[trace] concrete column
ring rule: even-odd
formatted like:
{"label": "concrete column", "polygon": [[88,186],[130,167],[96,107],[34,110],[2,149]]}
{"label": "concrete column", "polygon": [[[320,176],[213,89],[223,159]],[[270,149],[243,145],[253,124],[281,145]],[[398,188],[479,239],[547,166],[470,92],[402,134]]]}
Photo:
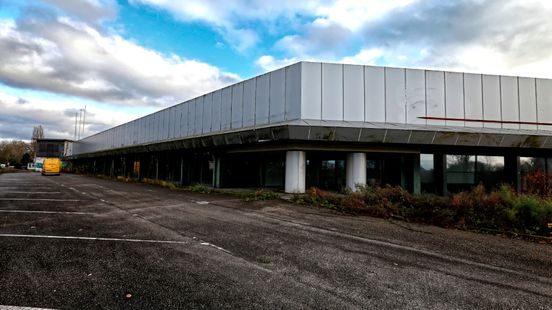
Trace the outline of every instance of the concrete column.
{"label": "concrete column", "polygon": [[306,155],[304,151],[286,151],[285,176],[285,193],[305,193],[306,185]]}
{"label": "concrete column", "polygon": [[350,190],[356,191],[356,185],[366,185],[366,176],[367,162],[365,153],[348,153],[346,160],[346,185]]}
{"label": "concrete column", "polygon": [[444,196],[448,195],[447,181],[446,170],[446,154],[438,153],[434,153],[434,184],[437,194]]}
{"label": "concrete column", "polygon": [[413,172],[413,188],[412,190],[414,194],[418,194],[421,193],[421,187],[420,158],[420,154],[415,154],[413,157],[413,166],[412,164]]}
{"label": "concrete column", "polygon": [[214,161],[213,178],[213,182],[212,186],[215,188],[220,188],[221,186],[220,178],[221,166],[221,157],[219,156],[215,156]]}
{"label": "concrete column", "polygon": [[504,157],[504,181],[512,185],[513,189],[517,192],[521,192],[520,171],[520,161],[518,156],[514,155],[508,155]]}

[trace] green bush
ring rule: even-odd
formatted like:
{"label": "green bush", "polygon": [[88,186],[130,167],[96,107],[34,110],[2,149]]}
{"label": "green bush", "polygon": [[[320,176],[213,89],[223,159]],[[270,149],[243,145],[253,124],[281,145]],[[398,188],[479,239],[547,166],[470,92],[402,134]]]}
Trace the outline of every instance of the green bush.
{"label": "green bush", "polygon": [[489,192],[481,185],[475,187],[468,191],[461,192],[448,197],[443,197],[430,194],[411,194],[400,187],[387,185],[382,187],[358,186],[356,192],[347,192],[343,194],[332,193],[315,188],[310,188],[305,196],[296,196],[291,200],[297,203],[384,218],[397,218],[412,222],[422,223],[445,227],[454,227],[462,229],[488,229],[528,234],[549,235],[547,224],[552,222],[552,200],[535,195],[523,194],[518,194],[508,186],[502,186],[497,190]]}

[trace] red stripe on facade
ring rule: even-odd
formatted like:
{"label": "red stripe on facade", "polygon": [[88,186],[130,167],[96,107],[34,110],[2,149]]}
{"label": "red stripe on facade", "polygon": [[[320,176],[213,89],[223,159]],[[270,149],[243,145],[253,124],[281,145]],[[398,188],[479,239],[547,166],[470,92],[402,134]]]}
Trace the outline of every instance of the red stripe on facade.
{"label": "red stripe on facade", "polygon": [[543,125],[552,126],[552,123],[542,122],[517,121],[506,121],[496,120],[480,119],[462,118],[440,117],[434,117],[429,116],[425,117],[417,117],[421,119],[432,120],[438,120],[459,121],[473,122],[490,123],[511,124],[517,124],[538,125]]}

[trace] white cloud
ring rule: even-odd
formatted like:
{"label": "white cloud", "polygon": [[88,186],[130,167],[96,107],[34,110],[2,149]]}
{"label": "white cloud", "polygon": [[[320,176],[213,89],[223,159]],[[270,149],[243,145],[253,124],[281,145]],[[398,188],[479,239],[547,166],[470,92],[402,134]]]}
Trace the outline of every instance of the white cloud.
{"label": "white cloud", "polygon": [[[22,98],[5,93],[0,91],[0,135],[0,139],[16,139],[29,140],[34,126],[41,125],[44,127],[46,137],[53,138],[58,138],[73,139],[75,127],[75,112],[83,107],[82,102],[69,98],[65,98],[58,96],[51,98]],[[141,116],[145,112],[136,110],[114,111],[108,107],[92,106],[87,106],[85,131],[80,135],[83,137],[91,134],[131,120]]]}
{"label": "white cloud", "polygon": [[0,23],[0,56],[3,60],[0,64],[0,81],[12,86],[38,89],[90,98],[99,101],[130,105],[147,105],[152,104],[162,106],[192,97],[226,85],[239,79],[237,75],[224,72],[213,66],[203,62],[174,55],[166,55],[144,47],[116,35],[106,35],[85,23],[78,22],[68,18],[43,19],[37,16],[17,22],[7,21]]}
{"label": "white cloud", "polygon": [[275,59],[273,56],[267,55],[266,55],[259,57],[256,61],[256,65],[263,69],[265,71],[272,71],[300,61],[296,58]]}

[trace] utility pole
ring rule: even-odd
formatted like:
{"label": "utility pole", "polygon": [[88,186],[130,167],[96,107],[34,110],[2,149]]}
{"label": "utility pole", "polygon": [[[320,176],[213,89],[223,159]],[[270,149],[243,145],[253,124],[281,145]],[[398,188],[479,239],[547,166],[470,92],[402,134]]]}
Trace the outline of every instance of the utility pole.
{"label": "utility pole", "polygon": [[76,142],[77,138],[77,131],[78,111],[76,111],[75,114],[75,128],[74,139]]}
{"label": "utility pole", "polygon": [[85,128],[86,112],[86,104],[83,111],[82,131],[82,135],[84,136]]}

